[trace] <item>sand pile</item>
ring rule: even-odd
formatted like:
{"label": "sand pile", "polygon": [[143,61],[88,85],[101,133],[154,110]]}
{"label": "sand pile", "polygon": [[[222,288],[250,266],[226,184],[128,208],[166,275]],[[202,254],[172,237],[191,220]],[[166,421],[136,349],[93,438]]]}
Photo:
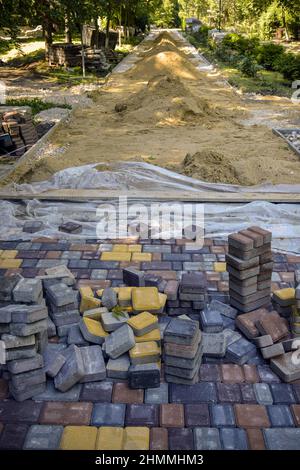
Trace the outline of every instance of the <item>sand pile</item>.
{"label": "sand pile", "polygon": [[198,178],[201,180],[219,183],[239,184],[239,179],[234,167],[230,162],[221,152],[213,150],[203,150],[191,155],[192,154],[187,154],[183,162],[183,168],[182,173],[193,178]]}

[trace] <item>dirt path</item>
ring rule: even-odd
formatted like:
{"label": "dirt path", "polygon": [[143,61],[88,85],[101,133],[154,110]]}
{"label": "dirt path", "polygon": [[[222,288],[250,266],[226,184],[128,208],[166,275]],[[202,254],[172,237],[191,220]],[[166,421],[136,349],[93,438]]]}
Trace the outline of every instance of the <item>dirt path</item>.
{"label": "dirt path", "polygon": [[[95,105],[90,108],[76,110],[68,124],[56,132],[49,143],[54,152],[47,152],[35,160],[19,166],[9,181],[27,182],[43,180],[63,168],[97,162],[110,162],[124,160],[136,161],[141,160],[168,168],[203,180],[248,185],[265,182],[280,183],[300,183],[300,159],[289,150],[283,141],[273,135],[271,129],[263,124],[300,124],[299,106],[294,105],[287,99],[277,98],[257,100],[243,99],[225,84],[219,74],[200,71],[193,65],[193,58],[187,53],[183,43],[170,33],[165,32],[153,41],[142,44],[138,50],[139,60],[127,73],[111,75],[106,84],[95,96]],[[56,147],[64,147],[64,151],[57,154]]]}

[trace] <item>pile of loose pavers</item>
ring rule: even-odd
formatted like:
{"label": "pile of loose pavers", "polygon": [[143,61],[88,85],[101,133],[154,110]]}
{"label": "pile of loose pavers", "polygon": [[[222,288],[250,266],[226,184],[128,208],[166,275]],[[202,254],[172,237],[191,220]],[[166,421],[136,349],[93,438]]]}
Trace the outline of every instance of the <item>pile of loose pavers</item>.
{"label": "pile of loose pavers", "polygon": [[256,227],[229,236],[229,249],[222,240],[207,241],[202,248],[189,250],[182,240],[111,243],[90,240],[84,244],[60,240],[35,239],[31,242],[2,242],[0,254],[0,358],[6,356],[0,380],[0,448],[51,449],[127,450],[258,449],[300,449],[300,393],[300,367],[296,342],[300,306],[298,258],[290,258],[294,269],[282,272],[280,281],[277,266],[282,269],[283,255],[271,254],[271,233]]}

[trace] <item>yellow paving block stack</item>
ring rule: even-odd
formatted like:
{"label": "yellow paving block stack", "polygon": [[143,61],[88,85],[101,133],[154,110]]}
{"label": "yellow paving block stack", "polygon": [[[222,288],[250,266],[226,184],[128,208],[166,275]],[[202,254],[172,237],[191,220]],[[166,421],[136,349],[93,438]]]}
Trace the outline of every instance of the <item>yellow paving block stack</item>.
{"label": "yellow paving block stack", "polygon": [[132,289],[132,303],[133,311],[137,313],[145,311],[151,312],[159,311],[161,307],[161,302],[160,297],[158,291],[156,287],[138,287]]}
{"label": "yellow paving block stack", "polygon": [[138,343],[129,351],[130,358],[133,365],[151,363],[159,361],[161,352],[160,348],[155,341],[146,342]]}
{"label": "yellow paving block stack", "polygon": [[158,325],[158,321],[157,317],[148,312],[143,312],[131,318],[126,322],[131,326],[133,330],[135,335],[137,336],[141,336],[152,331],[152,330],[156,329]]}
{"label": "yellow paving block stack", "polygon": [[138,343],[153,341],[157,342],[158,345],[160,345],[161,341],[161,337],[160,328],[159,330],[158,328],[151,331],[150,332],[140,336],[135,336],[135,340],[137,344]]}

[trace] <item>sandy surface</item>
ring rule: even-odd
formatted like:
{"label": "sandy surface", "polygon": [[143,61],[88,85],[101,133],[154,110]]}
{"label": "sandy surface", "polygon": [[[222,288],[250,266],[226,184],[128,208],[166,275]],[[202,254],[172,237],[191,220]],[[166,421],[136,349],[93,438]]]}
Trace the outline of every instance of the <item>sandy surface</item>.
{"label": "sandy surface", "polygon": [[165,31],[154,41],[142,44],[138,49],[139,61],[128,72],[121,74],[112,74],[104,87],[94,94],[95,105],[89,108],[75,110],[69,123],[55,133],[48,144],[53,148],[63,147],[62,153],[49,152],[19,166],[7,183],[12,181],[27,182],[44,180],[54,173],[64,168],[97,162],[110,162],[123,160],[144,161],[162,166],[184,174],[208,181],[251,185],[265,182],[280,183],[300,183],[300,159],[289,150],[285,143],[271,133],[270,125],[300,124],[299,107],[284,98],[264,98],[258,99],[242,98],[223,82],[219,74],[200,71],[193,65],[192,57],[188,56],[182,43]]}

